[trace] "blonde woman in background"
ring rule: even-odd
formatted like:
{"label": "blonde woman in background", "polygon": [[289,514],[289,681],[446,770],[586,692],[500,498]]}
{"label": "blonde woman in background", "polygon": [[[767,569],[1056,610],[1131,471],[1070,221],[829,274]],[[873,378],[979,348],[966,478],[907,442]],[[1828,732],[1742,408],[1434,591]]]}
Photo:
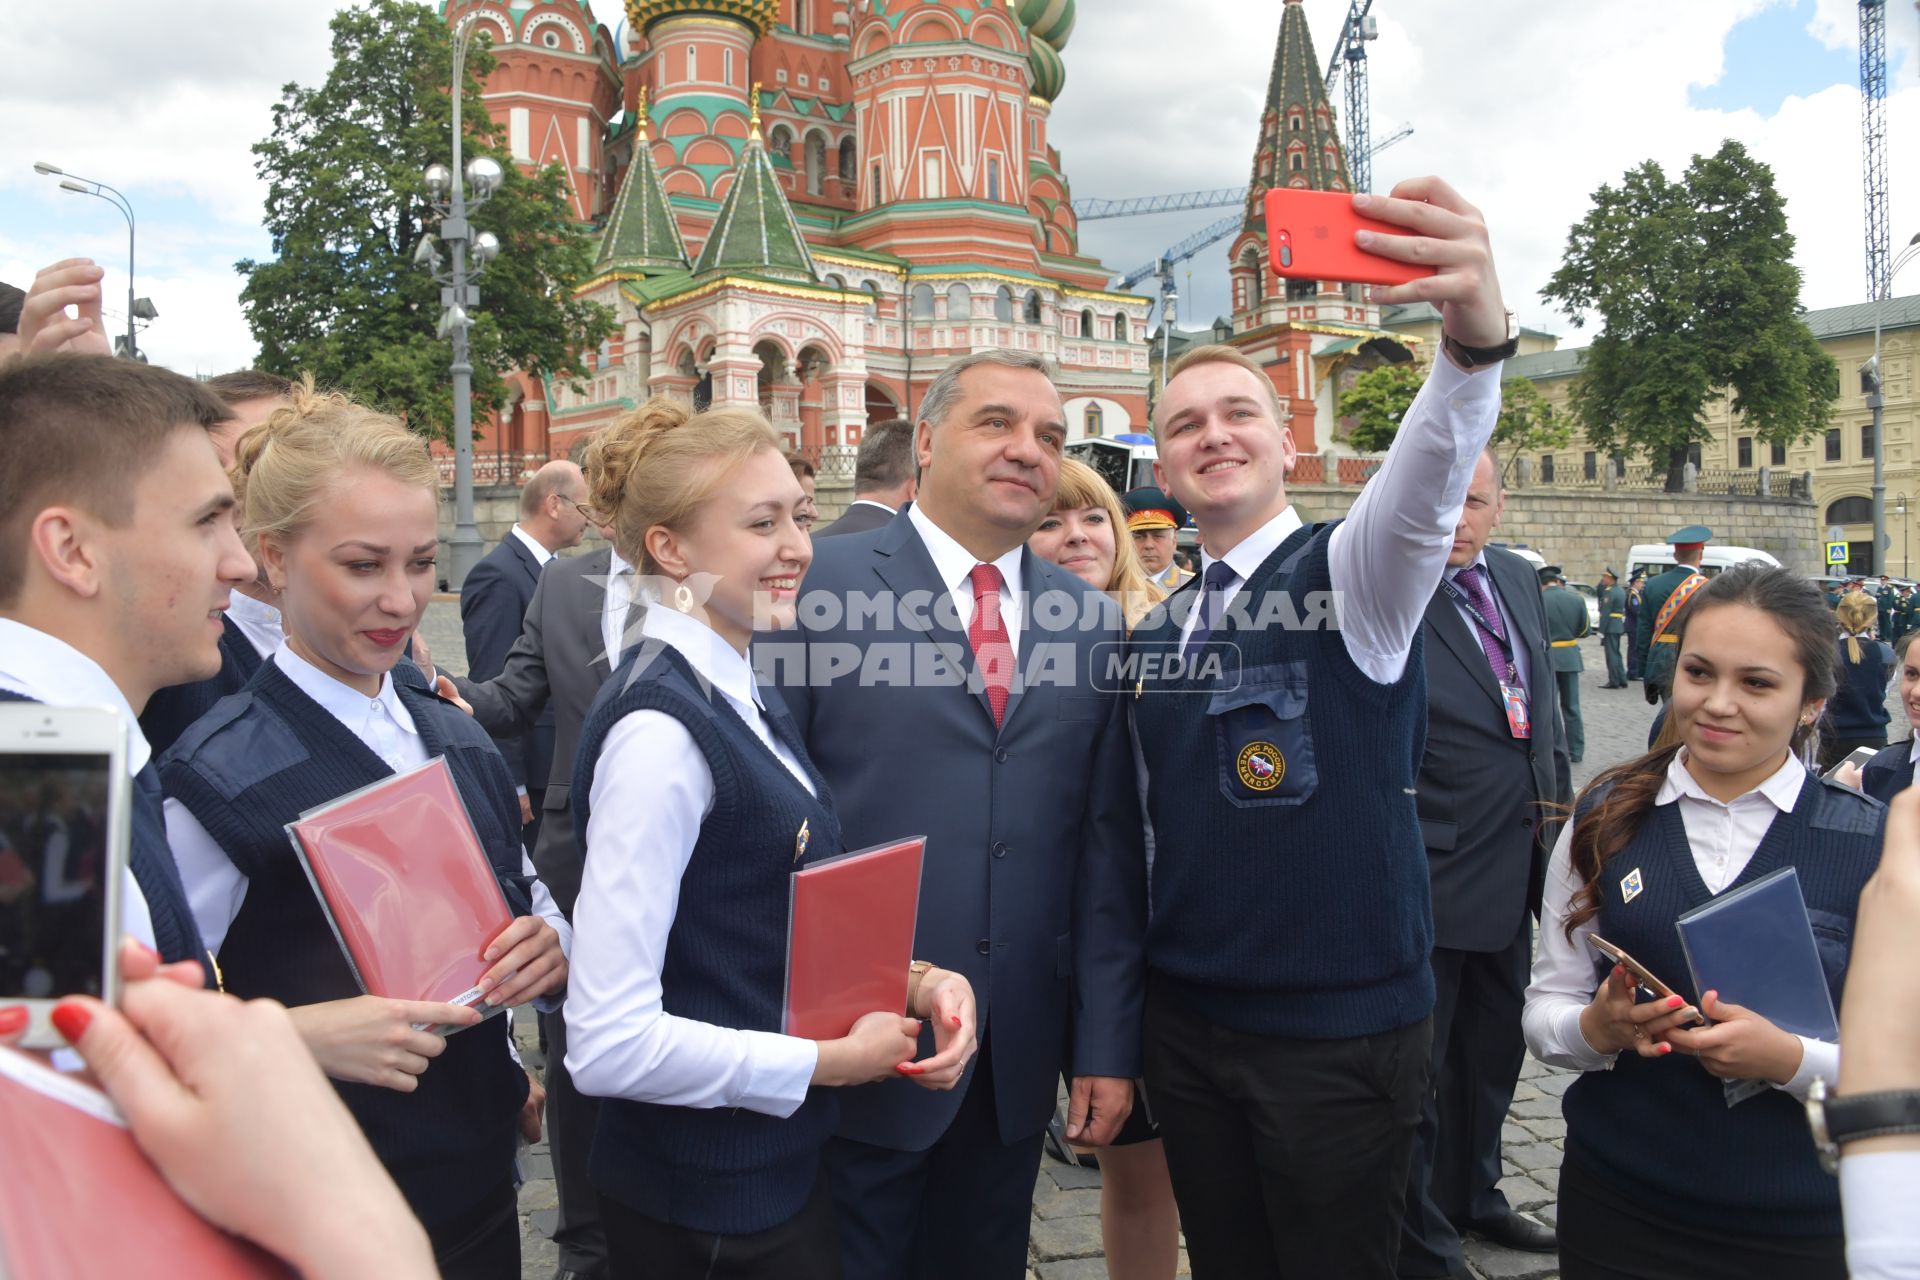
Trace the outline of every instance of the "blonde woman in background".
{"label": "blonde woman in background", "polygon": [[1825,772],[1859,747],[1885,748],[1891,718],[1885,706],[1886,689],[1895,667],[1891,646],[1873,635],[1878,614],[1876,602],[1864,592],[1854,591],[1843,597],[1834,610],[1841,634],[1837,642],[1837,689],[1828,704],[1821,726],[1818,765]]}
{"label": "blonde woman in background", "polygon": [[[1163,1148],[1143,1093],[1111,1144],[1100,1152],[1102,1234],[1109,1276],[1116,1280],[1170,1280],[1177,1266],[1179,1219]],[[1128,632],[1165,594],[1149,580],[1137,556],[1123,507],[1109,484],[1092,468],[1074,458],[1062,458],[1055,507],[1028,540],[1029,549],[1104,591],[1121,606]]]}

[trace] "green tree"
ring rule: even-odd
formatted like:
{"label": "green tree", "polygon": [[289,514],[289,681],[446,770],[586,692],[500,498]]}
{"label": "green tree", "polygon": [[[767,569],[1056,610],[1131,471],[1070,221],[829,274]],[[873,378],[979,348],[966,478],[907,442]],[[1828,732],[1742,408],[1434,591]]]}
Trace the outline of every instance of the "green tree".
{"label": "green tree", "polygon": [[1350,388],[1339,396],[1337,410],[1339,417],[1353,419],[1348,440],[1356,450],[1368,452],[1383,451],[1390,447],[1405,414],[1412,404],[1424,380],[1425,373],[1410,363],[1383,364],[1359,374]]}
{"label": "green tree", "polygon": [[1503,478],[1518,455],[1535,450],[1566,447],[1572,440],[1572,422],[1564,415],[1557,414],[1532,381],[1522,376],[1516,376],[1503,382],[1501,407],[1491,441],[1497,453],[1503,454],[1502,473]]}
{"label": "green tree", "polygon": [[1689,446],[1709,439],[1703,412],[1709,401],[1731,394],[1732,408],[1763,442],[1794,443],[1825,430],[1838,392],[1838,371],[1801,318],[1799,272],[1793,264],[1794,242],[1771,170],[1730,139],[1711,157],[1695,156],[1678,183],[1649,160],[1595,193],[1591,210],[1570,232],[1565,257],[1541,296],[1563,304],[1577,328],[1594,312],[1602,322],[1571,391],[1571,409],[1591,445],[1602,451],[1641,451],[1668,469],[1668,490],[1678,490]]}
{"label": "green tree", "polygon": [[[318,383],[406,416],[417,430],[444,436],[451,422],[450,341],[437,336],[441,288],[413,259],[435,222],[421,173],[429,163],[451,161],[451,30],[433,7],[396,0],[364,0],[331,19],[333,68],[318,89],[288,84],[274,109],[272,134],[254,147],[257,170],[268,185],[265,221],[276,257],[270,261],[241,261],[242,305],[260,349],[260,367],[290,376],[311,372]],[[615,330],[611,311],[572,294],[591,269],[595,244],[571,215],[565,174],[557,165],[525,176],[504,150],[479,98],[482,81],[494,62],[482,44],[468,51],[463,109],[466,156],[489,155],[500,161],[507,179],[471,221],[499,237],[501,253],[479,280],[483,298],[470,332],[476,413],[505,403],[504,373],[520,368],[554,380],[584,375],[580,357]]]}

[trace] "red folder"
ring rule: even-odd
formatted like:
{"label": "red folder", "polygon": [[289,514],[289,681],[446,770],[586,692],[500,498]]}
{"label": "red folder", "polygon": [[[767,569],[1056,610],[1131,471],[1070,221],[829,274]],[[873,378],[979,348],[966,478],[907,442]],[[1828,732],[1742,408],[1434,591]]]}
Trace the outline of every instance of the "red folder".
{"label": "red folder", "polygon": [[793,874],[790,901],[787,988],[784,1024],[787,1034],[818,1040],[842,1038],[862,1015],[881,1010],[904,1012],[909,970],[912,960],[925,836],[918,836],[825,859]]}
{"label": "red folder", "polygon": [[370,994],[392,998],[477,1005],[482,998],[475,986],[490,966],[481,953],[513,920],[506,900],[443,758],[436,759],[307,811],[286,828],[361,987]]}
{"label": "red folder", "polygon": [[295,1273],[258,1248],[209,1224],[175,1194],[136,1144],[110,1100],[94,1088],[15,1051],[0,1049],[0,1274],[11,1280],[121,1280],[136,1276],[156,1280],[289,1280]]}

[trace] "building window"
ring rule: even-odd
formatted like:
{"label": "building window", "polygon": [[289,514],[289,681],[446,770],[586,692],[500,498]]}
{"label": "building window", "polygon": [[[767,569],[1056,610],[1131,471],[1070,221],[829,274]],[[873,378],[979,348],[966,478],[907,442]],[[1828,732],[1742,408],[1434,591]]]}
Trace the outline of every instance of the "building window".
{"label": "building window", "polygon": [[695,45],[688,45],[686,52],[686,77],[689,82],[698,80],[697,51]]}
{"label": "building window", "polygon": [[1829,428],[1825,434],[1825,449],[1824,456],[1826,461],[1836,462],[1841,460],[1842,452],[1841,432],[1839,428]]}
{"label": "building window", "polygon": [[805,142],[805,169],[807,190],[809,194],[816,195],[821,194],[826,164],[826,144],[824,136],[816,132],[808,135]]}
{"label": "building window", "polygon": [[1770,445],[1770,465],[1778,467],[1787,465],[1787,446],[1780,442],[1775,442]]}
{"label": "building window", "polygon": [[1304,127],[1304,119],[1302,115],[1295,113],[1289,116],[1288,128],[1290,132],[1301,132]]}
{"label": "building window", "polygon": [[991,201],[997,202],[1001,200],[1001,180],[999,159],[990,157],[987,161],[987,198]]}
{"label": "building window", "polygon": [[857,160],[854,140],[849,136],[840,143],[838,153],[838,176],[844,182],[850,184],[857,180]]}
{"label": "building window", "polygon": [[993,310],[995,320],[1002,323],[1011,323],[1013,316],[1012,298],[1011,291],[1003,285],[998,287],[994,295]]}
{"label": "building window", "polygon": [[792,138],[791,131],[784,125],[776,125],[768,136],[768,148],[771,154],[791,160]]}
{"label": "building window", "polygon": [[1597,454],[1593,451],[1586,451],[1583,456],[1582,472],[1584,481],[1591,482],[1597,480]]}
{"label": "building window", "polygon": [[1624,452],[1616,452],[1611,455],[1611,462],[1616,478],[1622,478],[1626,475],[1627,465],[1627,459]]}
{"label": "building window", "polygon": [[1089,403],[1084,409],[1084,423],[1085,435],[1091,437],[1100,437],[1103,433],[1103,412],[1099,405],[1094,403]]}
{"label": "building window", "polygon": [[1295,152],[1289,155],[1288,162],[1290,171],[1297,172],[1302,171],[1304,167],[1304,154],[1300,152]]}
{"label": "building window", "polygon": [[1874,429],[1871,423],[1863,424],[1860,431],[1861,447],[1861,458],[1868,461],[1874,456],[1875,444]]}
{"label": "building window", "polygon": [[730,87],[734,79],[734,51],[729,47],[723,51],[723,81]]}
{"label": "building window", "polygon": [[1542,483],[1549,484],[1553,483],[1554,477],[1554,459],[1552,455],[1543,455],[1540,462],[1540,478]]}
{"label": "building window", "polygon": [[1042,306],[1040,298],[1036,290],[1029,290],[1025,298],[1023,308],[1023,322],[1030,324],[1038,324],[1042,322]]}
{"label": "building window", "polygon": [[870,202],[877,204],[883,200],[882,179],[882,166],[876,162],[871,167],[871,181]]}
{"label": "building window", "polygon": [[971,294],[967,285],[961,282],[955,282],[947,289],[947,317],[950,322],[968,322],[971,318]]}
{"label": "building window", "polygon": [[1873,518],[1872,502],[1868,497],[1854,496],[1839,499],[1830,504],[1826,512],[1826,523],[1830,525],[1869,524]]}
{"label": "building window", "polygon": [[1079,329],[1080,328],[1079,336],[1085,339],[1091,339],[1095,337],[1095,321],[1094,314],[1089,307],[1080,313]]}
{"label": "building window", "polygon": [[530,148],[530,113],[528,108],[512,106],[509,110],[509,138],[510,152],[514,160],[521,162],[530,162],[532,158]]}
{"label": "building window", "polygon": [[1745,469],[1753,467],[1753,442],[1751,437],[1743,436],[1737,439],[1736,444],[1737,460],[1736,464],[1738,468]]}
{"label": "building window", "polygon": [[797,77],[797,83],[802,88],[808,88],[810,85],[810,77],[805,73],[800,73]]}
{"label": "building window", "polygon": [[922,284],[914,287],[911,293],[911,314],[914,319],[932,319],[934,312],[934,294],[930,285]]}

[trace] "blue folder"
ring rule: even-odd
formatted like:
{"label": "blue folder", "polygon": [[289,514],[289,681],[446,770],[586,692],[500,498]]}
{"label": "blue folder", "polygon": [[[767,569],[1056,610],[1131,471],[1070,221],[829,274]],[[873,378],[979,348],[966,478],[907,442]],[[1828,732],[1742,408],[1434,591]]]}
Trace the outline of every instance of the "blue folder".
{"label": "blue folder", "polygon": [[1796,872],[1788,866],[1717,897],[1677,918],[1677,927],[1697,992],[1717,991],[1721,1000],[1753,1010],[1789,1033],[1835,1043],[1839,1035],[1833,1003]]}

